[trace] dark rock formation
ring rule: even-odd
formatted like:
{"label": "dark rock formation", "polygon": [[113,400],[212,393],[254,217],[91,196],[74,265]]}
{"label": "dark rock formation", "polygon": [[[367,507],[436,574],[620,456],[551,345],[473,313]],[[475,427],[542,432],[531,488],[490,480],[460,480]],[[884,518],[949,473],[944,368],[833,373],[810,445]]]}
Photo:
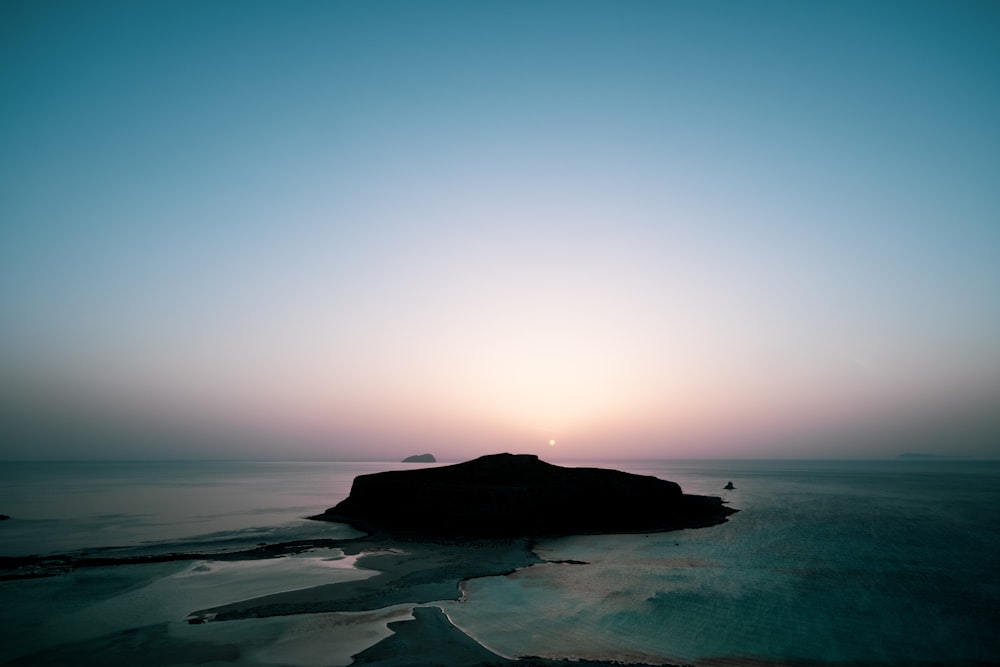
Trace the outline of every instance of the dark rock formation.
{"label": "dark rock formation", "polygon": [[10,518],[11,517],[5,514],[0,514],[0,521],[5,520],[9,520]]}
{"label": "dark rock formation", "polygon": [[735,488],[731,480],[723,487],[725,491],[726,490],[734,490]]}
{"label": "dark rock formation", "polygon": [[349,498],[313,519],[348,523],[367,532],[424,537],[475,538],[656,531],[708,526],[720,523],[736,511],[723,505],[721,498],[683,494],[678,484],[657,478],[598,468],[565,468],[543,462],[533,455],[496,454],[460,464],[415,470],[391,471],[356,477]]}
{"label": "dark rock formation", "polygon": [[435,463],[436,461],[435,457],[431,454],[427,453],[424,454],[408,456],[401,462],[408,463]]}

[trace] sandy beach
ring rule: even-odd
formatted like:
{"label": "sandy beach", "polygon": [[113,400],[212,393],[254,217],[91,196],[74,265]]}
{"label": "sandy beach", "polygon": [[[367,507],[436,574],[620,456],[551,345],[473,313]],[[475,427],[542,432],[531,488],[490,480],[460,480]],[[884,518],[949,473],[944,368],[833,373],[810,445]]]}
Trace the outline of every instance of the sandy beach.
{"label": "sandy beach", "polygon": [[402,604],[418,605],[438,601],[457,600],[461,597],[460,582],[471,578],[502,575],[542,561],[531,549],[528,540],[483,543],[479,542],[447,544],[436,543],[363,539],[344,542],[339,547],[349,557],[356,557],[354,564],[358,569],[375,571],[369,577],[260,596],[228,604],[194,610],[190,617],[192,621],[205,620],[220,621],[311,613],[372,611]]}
{"label": "sandy beach", "polygon": [[[413,620],[391,622],[389,626],[393,634],[381,642],[355,656],[355,664],[379,667],[411,667],[415,664],[444,665],[451,667],[472,667],[497,665],[531,667],[593,667],[631,664],[622,662],[600,662],[584,660],[557,660],[529,657],[514,659],[498,655],[480,644],[456,627],[441,608],[436,606],[413,608]],[[638,667],[643,667],[638,663],[630,663]]]}
{"label": "sandy beach", "polygon": [[463,583],[479,577],[502,576],[543,562],[528,539],[481,541],[428,542],[367,537],[288,544],[264,545],[251,551],[218,555],[173,553],[156,556],[92,557],[80,554],[8,561],[5,576],[11,581],[45,581],[47,585],[72,586],[79,578],[130,582],[131,592],[87,605],[67,618],[52,618],[47,625],[67,624],[60,646],[38,646],[37,650],[14,658],[8,665],[121,664],[140,659],[146,664],[175,664],[177,660],[215,664],[282,665],[317,667],[357,664],[395,666],[419,663],[461,666],[487,664],[560,664],[537,659],[528,663],[494,653],[453,625],[446,613],[448,605],[463,604]]}
{"label": "sandy beach", "polygon": [[494,664],[549,665],[598,665],[623,663],[585,662],[502,656],[488,649],[453,624],[447,614],[447,605],[463,603],[463,582],[480,577],[501,576],[544,562],[533,550],[529,539],[448,543],[365,539],[347,541],[340,547],[348,557],[356,556],[355,567],[376,572],[371,576],[263,596],[191,612],[188,621],[196,626],[195,633],[211,634],[218,626],[250,619],[285,617],[323,617],[334,634],[326,634],[321,641],[321,651],[328,664],[351,664],[343,660],[349,656],[358,664],[398,667],[416,664],[434,664],[458,667]]}
{"label": "sandy beach", "polygon": [[65,634],[65,643],[16,657],[8,666],[125,664],[138,659],[144,664],[295,665],[301,667],[337,667],[357,664],[390,667],[425,664],[459,667],[478,665],[596,665],[621,663],[586,662],[504,656],[485,647],[451,622],[447,609],[464,603],[464,583],[479,577],[503,576],[547,561],[537,556],[529,539],[443,543],[367,537],[313,544],[273,545],[214,561],[199,555],[172,554],[170,561],[147,563],[124,557],[117,566],[105,558],[97,565],[79,557],[55,560],[65,569],[45,581],[70,581],[77,572],[101,576],[126,575],[139,579],[143,570],[155,575],[151,582],[129,593],[83,609],[72,619],[74,627],[87,627],[88,632]]}

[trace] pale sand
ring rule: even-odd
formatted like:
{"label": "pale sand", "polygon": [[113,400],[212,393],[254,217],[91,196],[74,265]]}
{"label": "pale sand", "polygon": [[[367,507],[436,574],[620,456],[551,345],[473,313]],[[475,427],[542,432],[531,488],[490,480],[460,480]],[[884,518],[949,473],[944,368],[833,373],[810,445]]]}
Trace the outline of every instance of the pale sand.
{"label": "pale sand", "polygon": [[385,609],[369,612],[310,614],[278,619],[256,619],[244,622],[251,623],[281,620],[288,624],[284,631],[278,639],[256,650],[248,652],[248,658],[267,664],[294,665],[298,667],[346,667],[354,662],[354,656],[377,644],[394,634],[389,625],[414,619],[410,605],[399,605]]}
{"label": "pale sand", "polygon": [[[461,603],[461,584],[471,578],[503,575],[544,561],[534,554],[527,540],[446,544],[365,538],[329,544],[343,551],[320,551],[288,545],[273,545],[260,553],[281,553],[284,557],[217,561],[196,561],[122,566],[160,574],[143,586],[112,596],[78,611],[53,615],[51,632],[42,634],[47,640],[37,647],[23,646],[7,664],[29,667],[77,665],[81,667],[144,664],[154,667],[174,667],[179,664],[344,667],[353,663],[391,667],[401,665],[570,665],[579,666],[607,664],[529,659],[514,660],[495,654],[453,625],[442,610]],[[183,622],[194,605],[193,619],[212,621],[192,624]],[[103,571],[99,568],[85,570],[89,579]],[[50,641],[60,635],[60,644]]]}
{"label": "pale sand", "polygon": [[358,540],[341,546],[347,554],[361,554],[356,563],[357,568],[377,570],[377,574],[366,578],[277,593],[193,611],[191,617],[219,621],[310,613],[372,611],[398,605],[418,605],[440,601],[461,599],[460,581],[475,577],[503,575],[542,561],[531,550],[529,540],[445,544],[421,542],[388,542],[384,540]]}
{"label": "pale sand", "polygon": [[413,608],[413,621],[391,623],[390,628],[393,633],[390,637],[355,656],[356,664],[383,667],[411,667],[418,660],[425,664],[436,664],[458,667],[497,664],[514,664],[513,662],[490,651],[452,625],[439,607]]}
{"label": "pale sand", "polygon": [[460,667],[479,665],[596,666],[610,663],[529,658],[513,659],[496,654],[456,627],[442,609],[462,599],[462,582],[475,577],[504,575],[544,561],[533,552],[530,540],[455,543],[451,544],[361,539],[341,546],[348,553],[360,554],[355,566],[377,570],[375,576],[280,593],[195,611],[192,616],[213,622],[192,626],[193,634],[206,639],[220,626],[245,622],[238,619],[276,620],[281,617],[296,619],[279,639],[251,653],[256,660],[309,667],[324,664],[332,666],[350,665],[350,655],[357,664],[399,667],[426,664]]}
{"label": "pale sand", "polygon": [[[454,626],[440,607],[429,606],[413,608],[413,620],[389,623],[393,635],[355,656],[355,664],[379,667],[412,667],[416,665],[439,665],[445,667],[607,667],[613,666],[620,667],[630,663],[581,660],[564,660],[529,657],[514,659],[501,656],[489,650]],[[633,662],[636,667],[652,667]]]}

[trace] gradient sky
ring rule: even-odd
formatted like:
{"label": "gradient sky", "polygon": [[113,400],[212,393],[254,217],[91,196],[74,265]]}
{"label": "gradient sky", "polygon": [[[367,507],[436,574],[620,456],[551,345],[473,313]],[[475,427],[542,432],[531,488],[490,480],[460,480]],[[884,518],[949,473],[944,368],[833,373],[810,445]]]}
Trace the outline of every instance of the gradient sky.
{"label": "gradient sky", "polygon": [[[551,458],[638,456],[884,456],[912,450],[1000,457],[1000,196],[1000,8],[994,2],[58,2],[32,0],[0,3],[0,377],[11,432],[0,458],[225,456],[389,458],[424,451],[457,459],[501,450],[539,453]],[[162,438],[104,437],[139,425],[162,430]],[[24,435],[62,423],[62,439]],[[215,435],[180,437],[170,427]]]}

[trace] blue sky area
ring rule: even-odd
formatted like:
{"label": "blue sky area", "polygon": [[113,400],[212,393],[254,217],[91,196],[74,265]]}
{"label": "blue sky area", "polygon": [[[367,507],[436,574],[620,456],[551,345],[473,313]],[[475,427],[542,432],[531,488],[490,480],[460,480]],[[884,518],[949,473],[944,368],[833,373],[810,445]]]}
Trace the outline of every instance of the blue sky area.
{"label": "blue sky area", "polygon": [[41,2],[0,4],[0,380],[13,431],[0,458],[219,456],[388,457],[428,450],[456,458],[509,449],[555,456],[878,456],[913,450],[1000,456],[1000,259],[1000,7],[991,2]]}

